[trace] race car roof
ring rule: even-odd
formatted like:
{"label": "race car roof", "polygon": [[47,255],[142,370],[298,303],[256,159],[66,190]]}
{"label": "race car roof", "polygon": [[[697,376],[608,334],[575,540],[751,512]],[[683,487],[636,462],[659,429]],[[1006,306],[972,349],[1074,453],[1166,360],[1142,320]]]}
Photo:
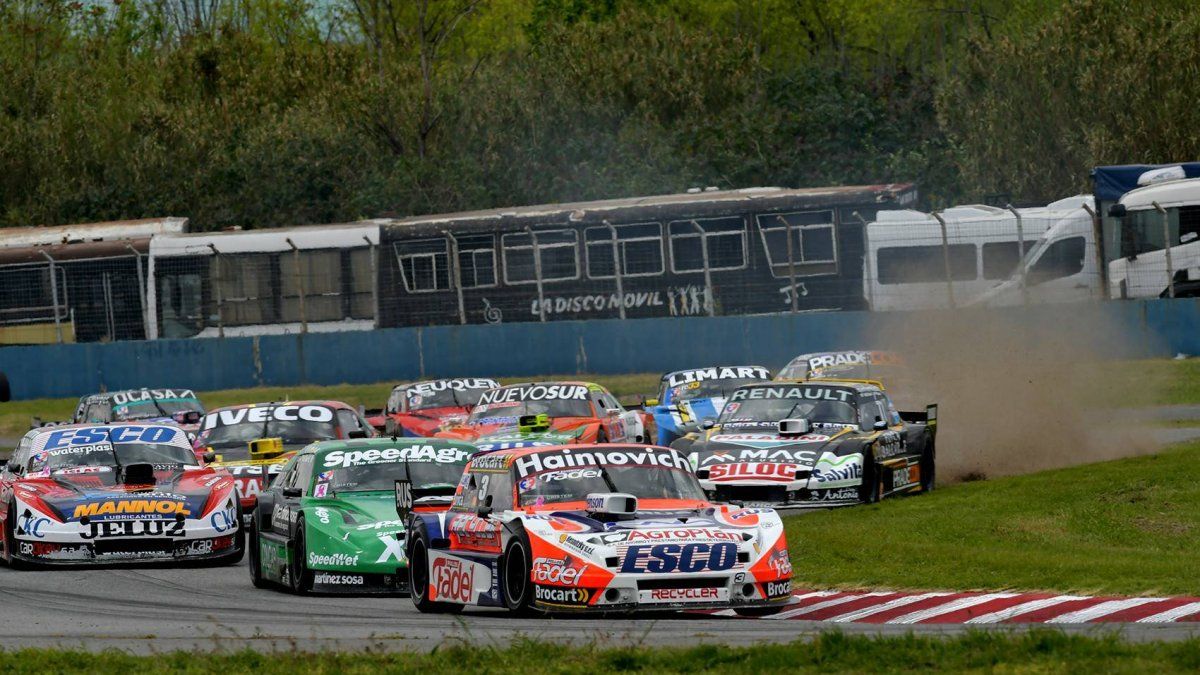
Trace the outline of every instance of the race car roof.
{"label": "race car roof", "polygon": [[177,395],[181,397],[186,394],[193,398],[196,397],[194,390],[187,388],[165,387],[142,387],[94,393],[84,397],[90,400],[111,400],[119,395],[126,395],[144,392],[170,392],[171,396],[157,397],[155,398],[171,398]]}
{"label": "race car roof", "polygon": [[771,388],[801,384],[803,385],[829,387],[852,389],[859,393],[883,391],[882,387],[876,383],[870,381],[832,378],[827,379],[789,379],[743,385],[737,389],[764,388]]}
{"label": "race car roof", "polygon": [[[411,461],[428,461],[439,463],[460,464],[464,465],[475,451],[475,447],[469,443],[449,439],[408,437],[393,439],[389,437],[368,439],[332,440],[319,441],[313,444],[313,452],[323,457],[338,451],[346,458],[345,467],[360,463],[391,462],[404,460]],[[461,452],[450,454],[436,452],[445,449],[453,449]],[[363,455],[368,451],[375,451],[375,455]],[[387,450],[398,450],[388,455]]]}
{"label": "race car roof", "polygon": [[682,369],[668,372],[662,375],[661,380],[667,380],[676,375],[714,370],[718,371],[718,376],[711,379],[737,379],[742,376],[731,374],[727,376],[721,376],[720,371],[750,368],[769,372],[769,369],[758,365],[745,365],[719,366],[714,366]]}

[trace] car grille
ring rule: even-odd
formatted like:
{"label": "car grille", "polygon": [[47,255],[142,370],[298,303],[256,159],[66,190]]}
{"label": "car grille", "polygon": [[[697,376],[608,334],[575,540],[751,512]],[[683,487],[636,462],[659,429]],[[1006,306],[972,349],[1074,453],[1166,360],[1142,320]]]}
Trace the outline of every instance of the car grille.
{"label": "car grille", "polygon": [[135,553],[172,555],[174,551],[174,544],[171,539],[159,538],[151,538],[147,539],[135,539],[103,541],[97,542],[93,545],[94,554],[98,556],[108,554]]}
{"label": "car grille", "polygon": [[699,578],[693,577],[657,579],[638,579],[637,584],[639,590],[676,589],[699,588],[714,588],[725,587],[728,578],[720,577],[703,577]]}

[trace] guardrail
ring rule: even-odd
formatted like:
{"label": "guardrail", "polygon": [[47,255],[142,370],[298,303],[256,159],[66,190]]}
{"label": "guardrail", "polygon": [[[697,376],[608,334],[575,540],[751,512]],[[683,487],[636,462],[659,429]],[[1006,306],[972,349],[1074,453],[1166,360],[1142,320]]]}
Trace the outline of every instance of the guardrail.
{"label": "guardrail", "polygon": [[0,371],[8,374],[14,399],[77,396],[105,389],[148,386],[184,386],[199,390],[247,387],[399,381],[428,376],[519,376],[545,374],[658,372],[721,363],[756,363],[777,368],[799,353],[842,348],[897,348],[901,337],[944,321],[947,331],[965,329],[993,319],[1001,322],[1015,344],[1039,345],[1051,339],[1061,343],[1064,358],[1145,358],[1200,353],[1200,305],[1196,300],[1176,299],[1029,307],[912,312],[842,312],[721,317],[690,317],[384,329],[371,331],[231,338],[167,340],[0,347]]}

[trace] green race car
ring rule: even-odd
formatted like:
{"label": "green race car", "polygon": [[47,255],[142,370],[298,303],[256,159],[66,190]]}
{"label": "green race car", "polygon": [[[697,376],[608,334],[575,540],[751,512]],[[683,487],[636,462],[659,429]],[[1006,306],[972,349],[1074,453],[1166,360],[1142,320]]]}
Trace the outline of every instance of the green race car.
{"label": "green race car", "polygon": [[395,480],[404,479],[411,483],[415,511],[444,512],[449,506],[465,466],[476,447],[462,442],[424,438],[326,440],[308,445],[290,459],[270,488],[261,493],[250,525],[247,544],[251,580],[256,588],[278,585],[297,593],[408,593],[404,522],[397,517],[395,503]]}

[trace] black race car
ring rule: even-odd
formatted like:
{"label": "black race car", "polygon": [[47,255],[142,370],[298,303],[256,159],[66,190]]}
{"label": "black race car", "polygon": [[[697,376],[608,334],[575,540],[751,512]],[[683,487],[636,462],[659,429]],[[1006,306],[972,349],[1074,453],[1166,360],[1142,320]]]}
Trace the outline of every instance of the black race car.
{"label": "black race car", "polygon": [[828,507],[868,503],[896,494],[931,490],[935,483],[936,405],[928,405],[924,414],[899,414],[880,384],[874,382],[825,380],[817,381],[780,381],[743,386],[732,393],[716,424],[710,424],[688,448],[677,448],[686,453],[703,487],[713,501],[737,501],[744,505],[780,508]]}

